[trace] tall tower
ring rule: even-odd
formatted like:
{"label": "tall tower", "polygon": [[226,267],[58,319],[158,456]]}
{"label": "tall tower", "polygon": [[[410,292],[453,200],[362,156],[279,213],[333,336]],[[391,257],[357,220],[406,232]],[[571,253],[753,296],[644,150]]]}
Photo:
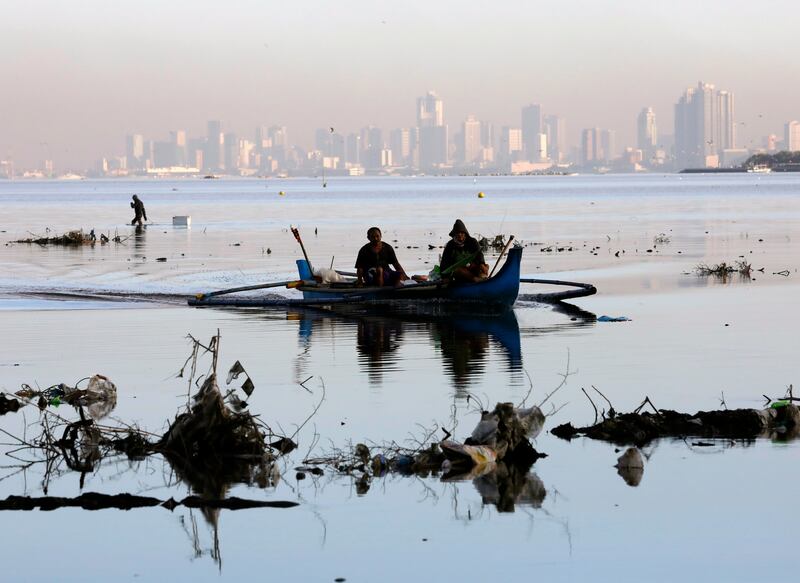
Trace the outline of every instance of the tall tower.
{"label": "tall tower", "polygon": [[717,116],[717,129],[715,139],[717,151],[720,152],[726,149],[735,149],[735,130],[734,107],[734,97],[732,93],[727,91],[718,91],[717,96],[716,108]]}
{"label": "tall tower", "polygon": [[223,135],[221,129],[222,125],[220,120],[211,120],[207,122],[207,140],[203,160],[205,169],[211,171],[217,171],[221,169],[222,163],[222,153]]}
{"label": "tall tower", "polygon": [[601,157],[600,136],[600,128],[589,128],[582,130],[581,136],[581,162],[585,165],[590,163],[599,161]]}
{"label": "tall tower", "polygon": [[130,169],[139,169],[144,167],[144,142],[142,134],[134,134],[126,136],[126,147],[127,167]]}
{"label": "tall tower", "polygon": [[655,113],[651,107],[647,107],[642,109],[637,119],[637,148],[641,150],[645,160],[650,160],[653,156],[655,152],[657,143],[657,130]]}
{"label": "tall tower", "polygon": [[523,147],[527,159],[537,161],[547,156],[545,152],[540,152],[540,147],[541,141],[539,134],[543,133],[542,129],[542,120],[541,105],[537,104],[532,104],[522,108],[521,115],[521,123]]}
{"label": "tall tower", "polygon": [[565,141],[566,135],[564,119],[554,115],[545,115],[543,119],[544,132],[547,140],[547,157],[551,159],[556,164],[562,161],[565,151]]}
{"label": "tall tower", "polygon": [[442,100],[438,98],[434,91],[429,91],[426,96],[417,98],[417,125],[419,128],[434,127],[439,127],[443,126],[443,105]]}
{"label": "tall tower", "polygon": [[714,85],[699,82],[696,88],[690,88],[685,91],[675,106],[675,155],[677,168],[696,167],[704,167],[708,165],[716,165],[712,159],[721,149],[717,141],[721,139],[718,131],[717,104],[714,93]]}
{"label": "tall tower", "polygon": [[800,151],[800,122],[795,120],[786,123],[784,127],[784,142],[783,149],[794,152],[795,151]]}
{"label": "tall tower", "polygon": [[448,163],[448,134],[447,127],[443,122],[443,102],[431,91],[425,96],[417,99],[417,120],[419,131],[419,165],[423,170],[441,167]]}
{"label": "tall tower", "polygon": [[482,151],[483,145],[481,138],[481,122],[477,120],[474,115],[469,115],[462,125],[464,165],[471,165],[479,162]]}

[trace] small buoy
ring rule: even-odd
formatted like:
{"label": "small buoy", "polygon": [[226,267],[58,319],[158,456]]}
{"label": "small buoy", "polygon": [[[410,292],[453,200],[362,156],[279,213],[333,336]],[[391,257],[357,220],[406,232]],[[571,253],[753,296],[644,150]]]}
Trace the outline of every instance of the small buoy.
{"label": "small buoy", "polygon": [[484,191],[483,193],[482,191],[478,193],[478,198],[484,198],[485,196]]}
{"label": "small buoy", "polygon": [[282,196],[286,195],[285,194],[285,192],[281,190],[280,192],[279,190],[279,195]]}

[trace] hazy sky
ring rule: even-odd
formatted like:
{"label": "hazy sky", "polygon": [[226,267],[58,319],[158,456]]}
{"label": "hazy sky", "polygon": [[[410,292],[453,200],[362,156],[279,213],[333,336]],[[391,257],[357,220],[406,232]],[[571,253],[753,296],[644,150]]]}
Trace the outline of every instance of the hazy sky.
{"label": "hazy sky", "polygon": [[784,121],[800,117],[800,1],[676,0],[667,1],[589,0],[470,2],[466,0],[212,1],[4,0],[0,12],[0,159],[12,156],[19,164],[33,164],[50,155],[59,168],[87,166],[100,155],[124,154],[124,134],[138,132],[152,139],[167,139],[169,129],[186,129],[190,135],[204,134],[206,119],[223,119],[224,128],[250,138],[257,124],[287,125],[291,142],[310,147],[314,128],[333,126],[343,134],[369,124],[385,128],[414,126],[415,98],[432,89],[444,100],[445,120],[453,134],[468,113],[501,125],[520,126],[520,106],[535,102],[566,119],[571,142],[582,128],[595,126],[617,130],[619,147],[634,140],[636,115],[643,106],[654,106],[660,132],[672,134],[672,108],[684,88],[703,80],[735,93],[737,120],[745,122],[738,143],[745,146],[771,132],[781,133]]}

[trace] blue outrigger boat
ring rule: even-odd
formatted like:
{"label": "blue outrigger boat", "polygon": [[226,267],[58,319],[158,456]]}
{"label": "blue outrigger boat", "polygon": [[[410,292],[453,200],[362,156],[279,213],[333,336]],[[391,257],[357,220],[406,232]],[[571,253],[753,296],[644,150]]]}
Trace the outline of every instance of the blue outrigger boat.
{"label": "blue outrigger boat", "polygon": [[[559,286],[566,285],[576,288],[567,291],[526,295],[525,300],[551,303],[596,293],[596,289],[589,284],[550,280],[520,278],[522,247],[513,247],[508,250],[507,259],[495,275],[483,281],[472,283],[461,283],[436,281],[415,283],[398,287],[370,287],[356,286],[355,282],[329,283],[318,283],[314,278],[307,259],[296,260],[300,280],[243,287],[197,295],[189,300],[189,305],[200,306],[266,307],[273,306],[314,305],[346,303],[378,304],[389,303],[441,303],[477,305],[490,309],[509,309],[515,302],[519,294],[520,283],[534,283]],[[249,297],[223,298],[218,296],[229,293],[284,286],[302,292],[303,298]]]}
{"label": "blue outrigger boat", "polygon": [[358,287],[351,283],[323,285],[319,284],[309,285],[304,284],[309,280],[314,281],[307,260],[296,260],[299,274],[304,283],[295,287],[303,293],[304,299],[326,300],[343,299],[365,301],[424,301],[469,302],[510,307],[516,300],[519,291],[522,248],[517,247],[509,250],[506,262],[494,276],[484,281],[473,283],[418,282],[398,287]]}

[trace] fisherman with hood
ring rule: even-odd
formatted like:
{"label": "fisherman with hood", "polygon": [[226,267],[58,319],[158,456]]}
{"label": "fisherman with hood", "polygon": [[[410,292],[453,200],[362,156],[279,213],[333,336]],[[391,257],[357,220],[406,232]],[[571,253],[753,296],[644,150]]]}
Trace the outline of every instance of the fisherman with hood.
{"label": "fisherman with hood", "polygon": [[440,272],[444,278],[451,278],[455,281],[464,282],[475,282],[487,279],[488,269],[483,253],[477,240],[469,235],[467,228],[461,219],[457,219],[450,233],[451,239],[444,248],[440,264]]}
{"label": "fisherman with hood", "polygon": [[140,228],[142,225],[142,218],[146,221],[148,220],[143,202],[138,198],[138,195],[134,194],[132,197],[133,202],[130,203],[131,208],[134,208],[135,216],[132,221],[130,225],[137,225],[137,223]]}

